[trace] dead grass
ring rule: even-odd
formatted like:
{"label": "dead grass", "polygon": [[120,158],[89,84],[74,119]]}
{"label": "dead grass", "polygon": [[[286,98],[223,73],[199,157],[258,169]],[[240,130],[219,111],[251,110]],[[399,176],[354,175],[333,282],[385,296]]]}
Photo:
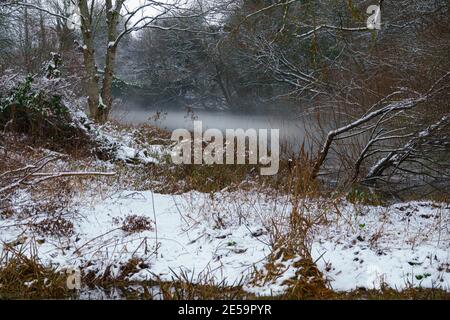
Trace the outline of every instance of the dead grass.
{"label": "dead grass", "polygon": [[[277,242],[273,247],[273,251],[267,259],[267,262],[261,270],[255,270],[251,283],[256,286],[263,286],[269,283],[276,283],[288,287],[287,291],[276,298],[280,299],[298,300],[313,299],[331,299],[333,292],[328,285],[323,275],[319,270],[309,254],[309,250],[302,239],[307,235],[298,233],[298,238],[293,239],[295,233],[290,233],[288,236],[280,237]],[[294,275],[289,278],[285,278],[284,273],[290,268],[296,270]]]}
{"label": "dead grass", "polygon": [[360,289],[356,290],[346,293],[333,293],[333,299],[344,300],[450,300],[450,292],[439,289],[415,288],[410,288],[400,291],[387,287],[377,290],[372,290]]}
{"label": "dead grass", "polygon": [[233,285],[227,284],[225,280],[219,283],[212,278],[207,274],[200,275],[196,280],[184,272],[175,273],[173,270],[173,274],[172,281],[169,282],[160,280],[156,281],[160,292],[164,300],[235,300],[250,299],[255,296],[244,291],[242,287],[242,279],[239,283],[231,284]]}
{"label": "dead grass", "polygon": [[5,244],[0,260],[0,299],[55,299],[70,298],[74,296],[74,292],[70,291],[67,286],[67,276],[63,272],[59,272],[50,267],[46,267],[41,264],[36,256],[32,255],[29,257],[23,252]]}
{"label": "dead grass", "polygon": [[32,228],[37,231],[38,234],[42,236],[65,237],[71,237],[74,233],[74,226],[72,222],[61,216],[56,217],[52,217],[46,218],[38,222],[32,224]]}
{"label": "dead grass", "polygon": [[[308,215],[307,200],[325,195],[330,199],[329,189],[310,179],[311,162],[307,154],[303,153],[298,156],[281,162],[279,174],[273,177],[260,176],[258,166],[230,166],[224,165],[202,166],[194,165],[174,166],[169,164],[129,167],[123,166],[116,183],[119,189],[132,179],[135,189],[147,189],[150,183],[160,182],[151,186],[163,193],[180,193],[193,190],[209,193],[225,190],[238,191],[254,189],[287,195],[294,209],[289,216],[289,232],[272,230],[273,251],[263,271],[255,271],[254,283],[266,283],[281,277],[285,263],[301,256],[291,264],[297,271],[293,277],[283,282],[289,288],[283,295],[264,298],[280,299],[450,299],[450,293],[436,289],[420,289],[410,288],[402,291],[386,288],[379,290],[366,290],[360,289],[347,293],[333,292],[309,254],[308,235],[312,227],[328,223],[325,215]],[[153,297],[148,289],[143,292],[130,289],[130,285],[158,287],[163,299],[257,299],[255,295],[245,292],[241,283],[230,285],[216,282],[206,276],[201,279],[192,279],[186,274],[174,274],[173,281],[133,282],[128,279],[138,271],[149,268],[145,261],[135,258],[120,267],[119,277],[112,277],[109,269],[101,276],[91,273],[83,274],[83,284],[89,287],[99,287],[105,290],[120,288],[128,299],[149,299]],[[40,264],[36,257],[27,257],[15,247],[22,245],[20,240],[16,245],[8,244],[0,261],[0,298],[14,299],[23,298],[55,298],[60,299],[74,297],[75,293],[68,291],[66,287],[66,275]],[[37,213],[45,218],[31,225],[39,234],[59,237],[73,235],[73,225],[62,208],[66,208],[76,192],[83,192],[94,179],[83,183],[72,180],[60,180],[56,183],[45,184],[33,193],[36,199],[48,199],[44,201],[38,201],[36,207],[21,210],[22,217],[29,217]],[[36,157],[42,152],[39,148],[29,147],[27,140],[21,140],[13,147],[12,139],[6,157],[0,149],[0,159],[8,159],[0,162],[0,172],[22,166],[24,159]],[[153,229],[154,223],[148,218],[131,215],[117,222],[121,230],[128,233],[136,233]],[[355,187],[346,197],[351,203],[375,205],[382,203],[380,197]],[[143,143],[153,142],[166,143],[168,138],[162,133],[158,138],[154,138],[154,128],[149,127],[135,132],[136,137]],[[7,217],[20,214],[7,204],[0,202],[0,216]],[[332,209],[327,202],[323,209]]]}
{"label": "dead grass", "polygon": [[138,233],[146,231],[153,231],[154,229],[154,222],[150,219],[148,217],[135,215],[127,215],[126,217],[122,219],[115,218],[114,221],[115,224],[121,225],[120,229],[125,232],[129,234]]}
{"label": "dead grass", "polygon": [[[197,191],[205,193],[212,193],[224,190],[232,191],[258,189],[259,190],[274,190],[285,195],[294,194],[298,196],[310,195],[313,193],[319,194],[318,182],[311,179],[311,170],[313,162],[310,158],[308,154],[302,151],[299,155],[280,160],[280,165],[279,172],[273,176],[262,176],[260,173],[261,166],[248,164],[242,165],[197,165],[193,164],[187,165],[173,165],[168,157],[164,162],[158,165],[150,165],[140,171],[140,178],[144,186],[150,179],[154,182],[152,186],[158,193],[169,194],[179,194],[191,191]],[[321,185],[321,189],[324,193],[329,191],[325,185]]]}
{"label": "dead grass", "polygon": [[[241,282],[230,286],[224,282],[218,283],[206,276],[200,279],[193,279],[184,273],[174,274],[172,281],[165,281],[159,280],[138,282],[129,280],[129,277],[144,268],[148,268],[144,261],[134,258],[122,266],[118,277],[113,278],[108,272],[97,278],[93,272],[83,274],[82,279],[83,290],[96,290],[108,296],[108,292],[118,291],[123,299],[151,300],[155,298],[169,300],[251,300],[259,299],[282,300],[450,300],[450,293],[439,289],[410,288],[400,291],[387,287],[383,287],[379,290],[358,289],[350,292],[334,292],[328,287],[314,263],[309,259],[302,259],[294,264],[298,271],[295,278],[286,281],[290,288],[283,294],[275,296],[257,296],[244,290]],[[67,274],[42,265],[35,256],[29,257],[19,250],[8,247],[0,259],[0,299],[78,299],[80,292],[67,289]],[[297,253],[289,250],[279,250],[272,261],[289,260]],[[275,263],[270,273],[271,277],[276,274],[277,267]]]}

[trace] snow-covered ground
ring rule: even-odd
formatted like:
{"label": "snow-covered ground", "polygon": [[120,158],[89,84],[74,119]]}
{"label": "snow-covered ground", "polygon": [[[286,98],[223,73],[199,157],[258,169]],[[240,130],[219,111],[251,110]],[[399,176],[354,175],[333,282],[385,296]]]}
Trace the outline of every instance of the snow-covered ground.
{"label": "snow-covered ground", "polygon": [[[178,195],[156,194],[149,190],[134,191],[153,187],[151,183],[134,182],[134,178],[154,182],[150,172],[141,173],[153,166],[162,165],[170,151],[168,138],[162,138],[161,145],[152,145],[154,133],[108,124],[101,126],[91,123],[82,108],[70,107],[74,125],[89,137],[89,148],[100,149],[82,159],[28,146],[17,147],[17,135],[11,143],[16,146],[7,152],[7,174],[27,172],[15,166],[33,163],[32,157],[49,160],[44,168],[50,172],[64,172],[69,168],[80,171],[95,169],[98,179],[92,177],[88,182],[52,180],[40,191],[42,184],[33,188],[25,184],[30,176],[38,179],[40,172],[24,175],[22,183],[17,179],[10,179],[16,193],[6,193],[8,199],[0,198],[0,258],[6,257],[9,252],[20,252],[38,257],[41,263],[53,266],[60,270],[73,267],[102,276],[121,277],[124,273],[124,268],[131,260],[138,261],[137,270],[127,270],[126,276],[131,281],[155,280],[171,281],[175,277],[180,276],[197,283],[213,283],[242,284],[245,290],[260,295],[280,294],[288,289],[287,280],[298,276],[299,261],[306,258],[300,254],[273,261],[273,250],[280,250],[277,236],[289,234],[290,218],[292,203],[288,196],[277,196],[271,190],[204,193],[194,192]],[[301,199],[297,209],[307,226],[302,236],[311,257],[333,290],[346,291],[361,287],[378,288],[384,285],[400,290],[412,286],[439,288],[450,291],[450,207],[449,203],[417,202],[401,203],[388,206],[370,206],[350,203],[344,199],[324,198]],[[256,273],[263,275],[269,262],[278,266],[283,272],[262,281],[253,277]],[[110,171],[106,183],[98,174]],[[43,80],[51,92],[53,81]],[[57,194],[70,184],[67,194]]]}
{"label": "snow-covered ground", "polygon": [[[291,264],[302,257],[283,262],[286,266],[286,272],[279,278],[263,285],[249,285],[252,270],[263,268],[271,251],[273,223],[278,224],[279,231],[286,227],[291,206],[286,198],[266,196],[256,192],[250,192],[205,194],[194,192],[181,195],[167,195],[155,194],[150,191],[111,191],[95,198],[81,193],[64,218],[73,222],[75,231],[71,236],[44,237],[28,226],[28,222],[46,219],[46,212],[37,213],[25,219],[16,215],[0,220],[0,241],[19,247],[35,245],[41,262],[59,267],[78,267],[101,276],[108,269],[112,276],[119,275],[121,266],[125,264],[132,258],[139,258],[145,262],[130,280],[141,280],[159,279],[171,281],[174,274],[184,274],[194,281],[214,280],[219,282],[224,280],[231,285],[243,281],[247,290],[260,294],[280,294],[286,287],[283,282],[295,274]],[[413,202],[385,207],[374,207],[351,204],[343,200],[324,205],[325,199],[307,200],[303,206],[305,214],[312,217],[322,215],[326,222],[313,227],[310,235],[311,255],[333,289],[343,291],[363,287],[370,288],[379,287],[382,282],[393,288],[401,289],[408,286],[439,287],[450,291],[450,205],[427,202]],[[132,233],[120,229],[126,216],[145,217],[153,222],[151,230]],[[15,198],[18,211],[26,209],[22,204],[30,200],[27,192],[19,192]]]}
{"label": "snow-covered ground", "polygon": [[432,288],[440,287],[446,290],[450,290],[450,206],[446,204],[438,204],[427,202],[411,202],[384,207],[356,207],[347,203],[341,210],[341,215],[345,218],[339,223],[333,224],[331,228],[321,226],[312,248],[313,259],[318,259],[317,263],[319,267],[331,281],[332,287],[337,290],[350,290],[356,287],[379,288],[384,283],[393,288],[401,289],[411,285]]}
{"label": "snow-covered ground", "polygon": [[[278,196],[269,190],[208,193],[191,192],[179,195],[164,195],[146,191],[127,191],[128,188],[141,189],[133,184],[134,178],[139,178],[140,171],[133,168],[150,164],[158,165],[168,151],[165,147],[138,141],[139,131],[106,126],[93,128],[90,133],[124,165],[122,169],[112,161],[95,160],[90,162],[60,159],[49,170],[62,171],[71,166],[112,171],[121,170],[116,184],[99,179],[76,190],[69,201],[57,198],[57,187],[41,199],[25,189],[19,189],[11,198],[11,214],[0,214],[0,257],[10,249],[30,254],[36,253],[42,263],[61,269],[76,267],[101,277],[106,274],[118,278],[123,272],[123,267],[132,259],[139,260],[138,270],[126,276],[135,281],[160,279],[167,282],[180,275],[198,283],[211,282],[244,285],[245,290],[261,295],[281,294],[288,288],[286,281],[296,276],[297,270],[295,266],[304,257],[300,255],[275,262],[284,272],[263,281],[253,281],[255,269],[263,273],[267,264],[273,256],[273,249],[278,250],[277,236],[288,233],[292,203],[288,196]],[[417,202],[401,203],[389,206],[371,206],[349,203],[346,199],[315,198],[301,200],[297,209],[304,219],[315,222],[307,229],[306,244],[314,261],[333,290],[346,291],[361,287],[378,288],[384,284],[400,290],[409,286],[436,287],[450,291],[450,207],[449,203]],[[131,220],[138,223],[137,229],[129,225]],[[18,161],[25,156],[19,152],[16,156]],[[50,151],[40,150],[47,156]]]}

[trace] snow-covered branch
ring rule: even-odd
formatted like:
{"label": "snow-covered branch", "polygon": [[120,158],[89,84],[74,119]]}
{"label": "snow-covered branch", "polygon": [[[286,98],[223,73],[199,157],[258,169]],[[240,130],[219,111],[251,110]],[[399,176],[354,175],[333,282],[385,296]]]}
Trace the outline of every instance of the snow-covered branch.
{"label": "snow-covered branch", "polygon": [[[379,151],[370,151],[373,146],[379,142],[384,142],[388,140],[399,140],[414,136],[408,143],[401,147],[392,151],[385,157],[378,161],[369,172],[366,179],[370,179],[380,175],[386,169],[392,165],[398,165],[408,157],[414,147],[444,125],[448,124],[448,114],[443,117],[439,122],[432,125],[420,132],[416,136],[411,133],[401,134],[395,134],[403,129],[398,128],[386,132],[382,129],[377,131],[378,126],[385,121],[386,117],[390,119],[395,118],[425,102],[448,86],[439,86],[450,74],[448,71],[432,85],[428,91],[414,98],[405,98],[398,101],[390,102],[389,99],[399,94],[399,91],[391,94],[387,97],[382,99],[370,108],[370,112],[344,126],[338,128],[329,132],[316,158],[312,173],[312,179],[317,178],[320,170],[327,157],[333,142],[337,139],[342,139],[341,135],[347,133],[346,138],[364,134],[370,130],[373,130],[368,140],[355,163],[355,171],[353,179],[357,179],[362,161],[370,155],[373,155]],[[374,119],[379,119],[376,123],[363,129],[360,127],[369,123]],[[355,129],[360,129],[354,133]]]}
{"label": "snow-covered branch", "polygon": [[72,171],[62,172],[41,172],[47,165],[61,158],[58,156],[48,156],[40,159],[33,164],[24,166],[24,167],[4,172],[0,175],[0,194],[1,198],[6,198],[6,196],[15,190],[22,187],[34,187],[41,183],[52,179],[72,177],[85,178],[99,176],[108,177],[115,176],[116,172],[98,172],[80,171],[76,172]]}

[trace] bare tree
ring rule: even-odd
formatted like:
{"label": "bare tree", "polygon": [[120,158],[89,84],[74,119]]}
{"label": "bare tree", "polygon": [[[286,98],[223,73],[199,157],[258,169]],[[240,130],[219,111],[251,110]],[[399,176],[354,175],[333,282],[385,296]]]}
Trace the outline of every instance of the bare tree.
{"label": "bare tree", "polygon": [[[189,7],[189,2],[185,0],[175,0],[167,3],[151,0],[142,1],[136,7],[136,2],[124,0],[107,0],[103,2],[94,0],[80,0],[72,3],[76,6],[80,18],[79,25],[83,42],[82,46],[85,70],[87,74],[87,82],[86,89],[90,115],[96,122],[103,122],[107,121],[111,110],[113,101],[112,90],[118,46],[125,36],[146,28],[153,28],[163,30],[173,30],[186,31],[186,28],[180,28],[176,25],[162,26],[156,22],[164,19],[176,17],[178,13],[183,12],[183,17],[188,17]],[[95,54],[96,49],[94,40],[95,24],[96,19],[102,18],[102,11],[106,23],[107,43],[105,43],[104,68],[103,73],[99,70]],[[16,6],[23,7],[26,12],[30,9],[35,9],[61,19],[73,22],[74,17],[68,17],[63,13],[53,11],[51,7],[20,1],[10,1],[1,6]],[[194,12],[192,16],[206,13],[211,9],[207,7],[203,13]],[[102,9],[99,13],[98,6]]]}
{"label": "bare tree", "polygon": [[448,52],[450,48],[450,32],[448,21],[449,4],[445,1],[380,1],[382,20],[382,30],[374,30],[368,26],[366,11],[369,1],[341,1],[334,6],[327,1],[306,2],[295,1],[286,1],[255,8],[244,16],[235,26],[241,32],[240,41],[246,44],[246,56],[281,85],[280,97],[290,97],[303,102],[303,112],[322,118],[328,117],[332,120],[324,126],[323,121],[319,121],[319,131],[323,133],[323,141],[319,143],[311,178],[316,179],[321,173],[325,163],[330,159],[329,174],[343,168],[349,182],[365,181],[370,182],[389,180],[396,174],[423,176],[436,181],[449,179],[448,155],[450,151],[447,141],[449,132],[449,83]]}

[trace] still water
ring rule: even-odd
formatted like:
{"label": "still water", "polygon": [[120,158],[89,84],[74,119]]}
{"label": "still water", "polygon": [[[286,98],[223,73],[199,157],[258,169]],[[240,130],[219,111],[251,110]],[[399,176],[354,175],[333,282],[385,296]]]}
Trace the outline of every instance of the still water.
{"label": "still water", "polygon": [[280,129],[280,142],[284,149],[294,152],[298,150],[304,142],[307,147],[311,146],[311,142],[318,132],[316,122],[312,117],[304,115],[301,111],[292,107],[287,108],[266,108],[257,112],[241,112],[234,110],[222,110],[202,109],[180,108],[163,109],[151,108],[139,108],[121,109],[113,111],[113,118],[121,123],[137,125],[142,124],[150,124],[171,132],[173,130],[182,128],[189,130],[193,130],[194,121],[202,121],[203,130],[212,129],[212,128],[224,131],[227,129]]}

